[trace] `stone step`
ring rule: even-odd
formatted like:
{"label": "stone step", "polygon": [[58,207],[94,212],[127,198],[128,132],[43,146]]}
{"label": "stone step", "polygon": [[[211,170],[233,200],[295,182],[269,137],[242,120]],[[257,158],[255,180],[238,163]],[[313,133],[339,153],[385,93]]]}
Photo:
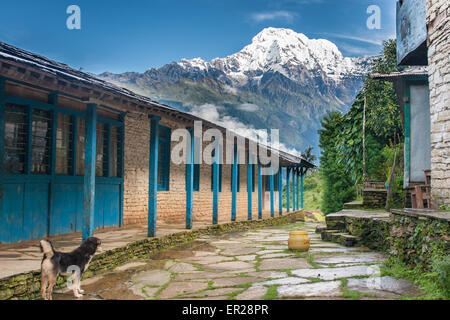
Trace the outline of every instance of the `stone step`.
{"label": "stone step", "polygon": [[353,209],[362,207],[363,203],[362,201],[352,201],[354,202],[349,202],[344,204],[343,207],[345,209]]}
{"label": "stone step", "polygon": [[361,241],[360,237],[355,236],[348,234],[342,234],[340,237],[339,241],[340,241],[339,243],[347,247],[352,247],[356,245]]}
{"label": "stone step", "polygon": [[326,221],[327,229],[334,230],[345,230],[346,226],[345,220],[345,216],[343,215],[332,215],[334,216],[329,215],[331,216],[326,216]]}
{"label": "stone step", "polygon": [[332,236],[334,233],[338,233],[341,231],[339,230],[330,230],[326,229],[328,230],[323,230],[321,233],[321,239],[325,241],[331,241]]}
{"label": "stone step", "polygon": [[315,233],[321,233],[323,231],[327,230],[327,227],[325,226],[317,226],[315,230]]}

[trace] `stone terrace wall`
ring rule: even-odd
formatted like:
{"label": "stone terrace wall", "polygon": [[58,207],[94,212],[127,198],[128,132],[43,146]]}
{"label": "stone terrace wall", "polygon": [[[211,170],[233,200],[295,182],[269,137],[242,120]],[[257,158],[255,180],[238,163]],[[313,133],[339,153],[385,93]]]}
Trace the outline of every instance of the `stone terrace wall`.
{"label": "stone terrace wall", "polygon": [[390,235],[390,254],[398,258],[406,264],[415,265],[419,265],[426,269],[430,269],[434,257],[441,258],[449,255],[450,251],[450,217],[448,213],[442,212],[429,213],[423,212],[419,213],[406,210],[392,210],[391,228]]}
{"label": "stone terrace wall", "polygon": [[431,153],[432,201],[435,207],[442,205],[450,206],[450,37],[450,4],[448,0],[427,0],[428,53],[431,120]]}

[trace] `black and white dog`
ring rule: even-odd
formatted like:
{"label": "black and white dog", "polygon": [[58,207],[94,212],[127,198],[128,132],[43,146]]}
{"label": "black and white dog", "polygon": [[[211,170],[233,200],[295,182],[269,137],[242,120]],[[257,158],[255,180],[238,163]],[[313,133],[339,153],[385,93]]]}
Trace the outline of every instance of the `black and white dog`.
{"label": "black and white dog", "polygon": [[76,298],[80,298],[84,292],[80,287],[81,279],[82,274],[88,267],[91,260],[95,253],[100,247],[101,243],[100,239],[94,237],[90,237],[83,242],[81,246],[71,252],[66,253],[55,251],[51,242],[47,240],[41,240],[40,243],[41,250],[44,254],[41,266],[41,290],[42,298],[46,300],[52,300],[52,292],[58,276],[59,275],[71,276],[73,293]]}

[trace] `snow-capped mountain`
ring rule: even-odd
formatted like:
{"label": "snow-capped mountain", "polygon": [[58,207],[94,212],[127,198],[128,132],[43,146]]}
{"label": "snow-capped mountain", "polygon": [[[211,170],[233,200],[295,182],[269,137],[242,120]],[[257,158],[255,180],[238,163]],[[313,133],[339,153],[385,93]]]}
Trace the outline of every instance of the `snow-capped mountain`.
{"label": "snow-capped mountain", "polygon": [[261,75],[265,72],[277,72],[294,81],[302,81],[302,72],[316,72],[316,76],[327,78],[338,83],[347,77],[360,76],[368,71],[367,59],[344,57],[335,44],[325,39],[310,39],[301,33],[297,33],[291,29],[273,28],[266,28],[254,37],[251,44],[234,54],[225,58],[216,58],[209,62],[199,58],[189,59],[182,59],[178,64],[186,70],[197,69],[201,71],[206,71],[212,69],[217,69],[222,71],[232,80],[234,85],[239,86],[245,85],[250,81],[259,80]]}
{"label": "snow-capped mountain", "polygon": [[238,52],[227,57],[206,61],[201,58],[186,59],[168,64],[160,68],[152,68],[143,73],[129,72],[121,74],[103,73],[100,77],[183,110],[208,118],[224,125],[260,129],[278,128],[283,143],[298,150],[303,150],[306,146],[312,145],[318,153],[318,137],[317,130],[320,126],[320,120],[324,114],[330,110],[347,111],[362,84],[361,77],[368,72],[373,58],[369,57],[345,58],[334,43],[324,39],[310,39],[304,35],[289,29],[275,28],[266,28],[255,36],[251,43]]}

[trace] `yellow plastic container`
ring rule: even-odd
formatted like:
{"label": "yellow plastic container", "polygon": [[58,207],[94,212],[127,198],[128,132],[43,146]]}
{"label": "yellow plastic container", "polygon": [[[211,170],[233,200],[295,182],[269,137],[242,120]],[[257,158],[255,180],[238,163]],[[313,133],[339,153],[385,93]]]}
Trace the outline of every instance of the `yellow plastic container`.
{"label": "yellow plastic container", "polygon": [[291,250],[304,251],[308,251],[310,247],[310,243],[308,235],[309,234],[305,231],[291,231],[290,234],[288,241],[288,248]]}

